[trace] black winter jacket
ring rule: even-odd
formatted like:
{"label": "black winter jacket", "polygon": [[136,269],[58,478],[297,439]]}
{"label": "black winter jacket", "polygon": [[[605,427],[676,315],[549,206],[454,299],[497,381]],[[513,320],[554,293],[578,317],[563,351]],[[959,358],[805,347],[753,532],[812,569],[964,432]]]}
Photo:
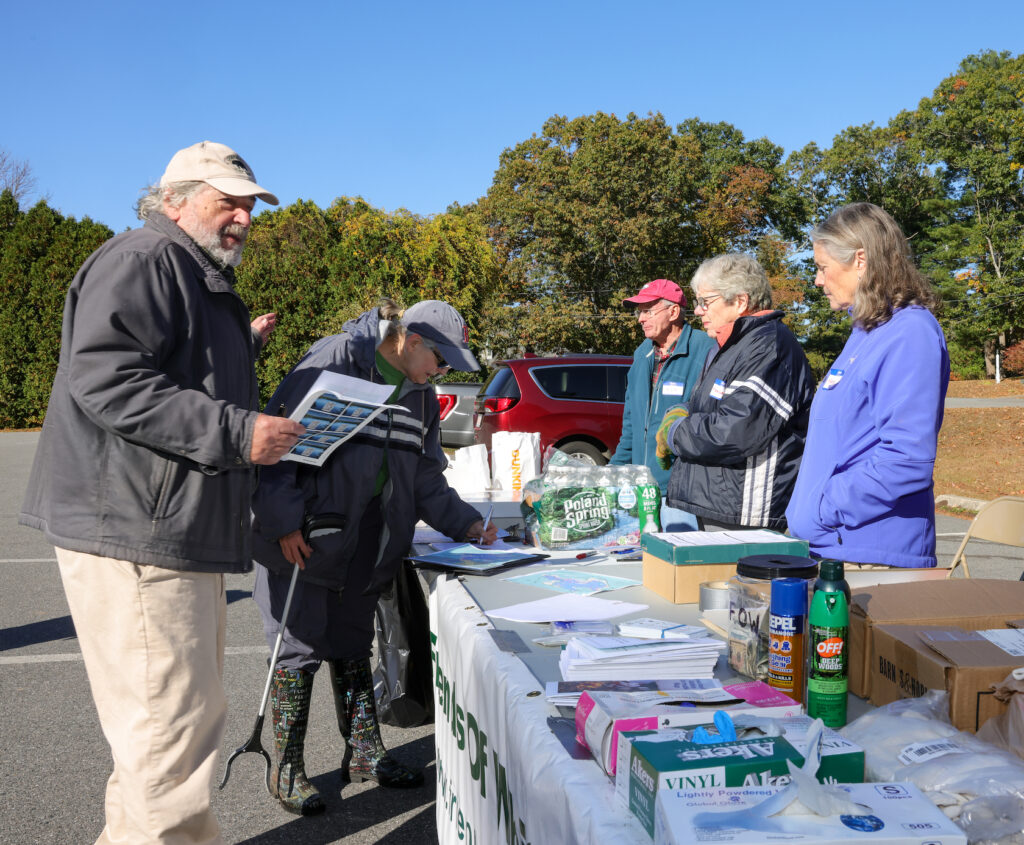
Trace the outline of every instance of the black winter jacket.
{"label": "black winter jacket", "polygon": [[[388,479],[379,498],[385,521],[377,561],[368,591],[379,590],[392,581],[410,548],[416,523],[420,519],[453,538],[461,538],[480,516],[476,509],[463,501],[442,476],[447,463],[439,439],[440,410],[436,393],[430,384],[415,384],[405,379],[393,404],[403,409],[382,413],[334,451],[322,467],[286,461],[262,469],[253,504],[254,555],[257,562],[276,572],[289,575],[293,569],[280,551],[279,538],[303,526],[304,517],[336,512],[347,518],[347,530],[317,538],[299,578],[333,589],[344,587],[348,565],[356,546],[359,525],[373,496],[376,479],[387,449]],[[344,324],[342,333],[318,340],[282,382],[268,404],[268,412],[294,411],[324,369],[382,384],[375,362],[380,316],[376,308]]]}
{"label": "black winter jacket", "polygon": [[248,309],[233,289],[233,270],[220,270],[174,222],[157,213],[143,227],[111,238],[90,256],[73,280],[66,298],[59,363],[20,521],[43,530],[52,544],[70,550],[180,570],[212,572],[243,572],[251,569],[250,504],[255,472],[249,460],[258,396],[254,367],[255,351]]}
{"label": "black winter jacket", "polygon": [[806,436],[810,406],[814,390],[813,378],[804,352],[792,332],[782,323],[782,311],[738,318],[724,346],[715,355],[687,403],[689,415],[673,425],[670,443],[677,457],[672,469],[668,494],[669,504],[713,521],[785,530],[785,510],[795,482]]}

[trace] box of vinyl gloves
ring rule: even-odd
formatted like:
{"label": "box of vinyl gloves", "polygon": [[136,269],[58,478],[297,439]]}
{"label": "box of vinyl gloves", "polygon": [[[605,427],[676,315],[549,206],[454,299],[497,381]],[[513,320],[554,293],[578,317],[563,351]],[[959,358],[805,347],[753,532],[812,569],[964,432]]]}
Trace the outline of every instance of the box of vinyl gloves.
{"label": "box of vinyl gloves", "polygon": [[845,845],[857,841],[877,845],[967,845],[967,835],[911,783],[862,783],[818,788],[841,793],[843,799],[837,800],[831,792],[824,803],[797,796],[796,785],[661,791],[657,797],[654,845],[691,845],[704,842],[762,845],[778,842],[823,845]]}
{"label": "box of vinyl gloves", "polygon": [[[813,718],[801,715],[783,720],[741,716],[735,717],[736,727],[742,730],[746,720],[754,730],[735,740],[710,743],[697,743],[689,740],[690,732],[681,730],[633,731],[620,734],[616,778],[616,796],[637,818],[650,835],[654,835],[654,811],[657,795],[664,790],[751,786],[786,785],[791,779],[788,760],[799,766],[804,764],[810,735],[817,741]],[[829,728],[821,731],[821,760],[815,777],[823,783],[861,782],[864,775],[864,750]]]}
{"label": "box of vinyl gloves", "polygon": [[654,840],[657,845],[689,845],[700,842],[731,843],[738,845],[763,845],[770,842],[809,843],[828,845],[858,841],[880,845],[967,845],[967,835],[911,783],[821,784],[816,778],[822,759],[822,722],[815,719],[807,735],[806,760],[801,768],[787,760],[791,781],[785,786],[773,785],[660,791],[656,799]]}

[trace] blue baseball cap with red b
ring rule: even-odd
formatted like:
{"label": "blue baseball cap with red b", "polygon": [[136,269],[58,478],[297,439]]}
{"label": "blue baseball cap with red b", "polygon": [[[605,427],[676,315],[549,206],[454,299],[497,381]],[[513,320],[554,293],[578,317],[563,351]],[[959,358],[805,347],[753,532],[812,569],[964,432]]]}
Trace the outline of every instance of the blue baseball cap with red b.
{"label": "blue baseball cap with red b", "polygon": [[468,372],[480,370],[480,366],[468,347],[468,329],[461,315],[451,306],[444,302],[435,300],[425,300],[415,304],[405,311],[401,320],[407,331],[420,335],[433,343],[448,364],[455,369]]}

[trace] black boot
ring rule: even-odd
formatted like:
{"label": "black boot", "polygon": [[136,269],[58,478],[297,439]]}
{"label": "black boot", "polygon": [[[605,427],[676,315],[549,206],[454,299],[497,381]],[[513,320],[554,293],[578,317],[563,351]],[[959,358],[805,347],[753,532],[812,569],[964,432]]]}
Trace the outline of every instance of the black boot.
{"label": "black boot", "polygon": [[411,769],[398,762],[384,749],[377,717],[372,675],[369,658],[331,661],[330,668],[340,732],[346,741],[346,751],[342,766],[343,779],[358,782],[370,780],[384,787],[399,788],[412,788],[421,786],[424,781],[422,772]]}
{"label": "black boot", "polygon": [[317,790],[307,779],[304,768],[304,746],[314,674],[310,671],[280,668],[274,672],[270,696],[271,700],[274,737],[274,761],[268,774],[267,787],[273,797],[277,798],[287,811],[305,816],[324,812],[326,806]]}

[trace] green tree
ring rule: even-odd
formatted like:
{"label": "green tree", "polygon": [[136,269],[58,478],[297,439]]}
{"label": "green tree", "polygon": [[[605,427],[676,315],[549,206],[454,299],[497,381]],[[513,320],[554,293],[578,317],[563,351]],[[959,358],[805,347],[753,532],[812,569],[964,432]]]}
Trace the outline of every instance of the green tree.
{"label": "green tree", "polygon": [[556,115],[545,122],[541,132],[502,153],[492,186],[475,211],[485,223],[503,269],[500,289],[505,304],[492,304],[487,317],[498,354],[513,354],[525,348],[631,352],[641,336],[635,322],[624,317],[620,302],[652,278],[667,277],[685,284],[701,260],[728,249],[754,250],[767,237],[794,233],[797,228],[795,194],[782,177],[781,149],[762,138],[748,143],[732,125],[688,120],[672,130],[661,115],[618,117],[600,113],[572,119]]}
{"label": "green tree", "polygon": [[[911,113],[903,112],[881,127],[869,124],[847,128],[837,135],[825,151],[812,143],[790,155],[786,163],[787,170],[806,217],[812,226],[821,222],[841,206],[855,202],[871,202],[889,211],[907,235],[919,260],[934,251],[933,234],[935,215],[943,206],[945,199],[940,181],[921,156],[919,146],[913,142],[913,122]],[[806,240],[801,263],[804,280],[803,298],[795,321],[813,370],[820,376],[839,353],[851,330],[846,312],[833,312],[823,294],[813,285],[814,269]]]}
{"label": "green tree", "polygon": [[308,200],[255,217],[244,258],[238,272],[238,291],[254,314],[277,311],[279,326],[257,364],[264,400],[316,339],[339,332],[345,322],[376,304],[382,296],[388,296],[406,306],[430,297],[447,301],[463,314],[469,326],[471,347],[479,344],[479,314],[497,279],[497,264],[482,227],[470,214],[450,213],[424,218],[402,210],[391,214],[371,206],[362,199],[339,198],[325,211]]}
{"label": "green tree", "polygon": [[243,260],[237,271],[236,290],[254,315],[273,311],[278,314],[278,326],[258,359],[257,369],[265,400],[313,341],[340,328],[330,263],[337,239],[331,223],[324,212],[311,201],[300,201],[290,206],[262,212],[253,220]]}
{"label": "green tree", "polygon": [[923,161],[934,167],[948,202],[935,217],[934,251],[927,256],[926,268],[942,285],[946,302],[944,322],[948,338],[967,349],[985,344],[990,375],[996,337],[1003,345],[1021,337],[1024,326],[1024,56],[1013,57],[1008,53],[987,52],[966,57],[956,72],[942,81],[931,95],[922,100],[914,116],[914,131]]}
{"label": "green tree", "polygon": [[38,426],[42,423],[59,357],[63,303],[70,283],[80,266],[93,251],[113,234],[109,228],[88,218],[79,221],[62,215],[42,202],[23,213],[17,210],[12,193],[6,190],[0,198],[0,427]]}

